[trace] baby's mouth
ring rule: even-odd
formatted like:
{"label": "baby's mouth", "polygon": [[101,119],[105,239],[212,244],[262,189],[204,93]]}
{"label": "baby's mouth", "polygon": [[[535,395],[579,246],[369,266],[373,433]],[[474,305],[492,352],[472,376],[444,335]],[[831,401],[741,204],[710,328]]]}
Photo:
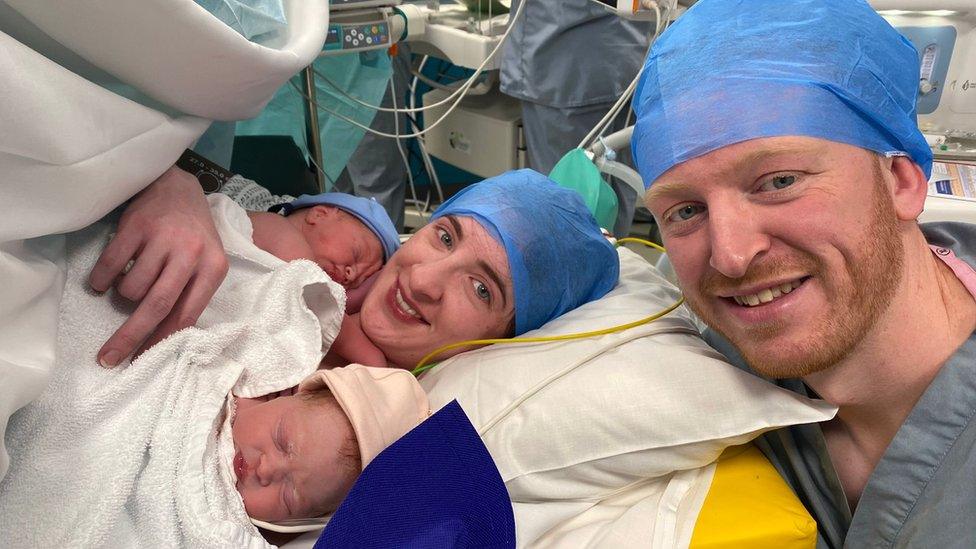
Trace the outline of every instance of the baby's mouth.
{"label": "baby's mouth", "polygon": [[243,480],[246,469],[246,463],[240,450],[239,449],[235,456],[233,461],[234,471],[238,481],[239,482]]}

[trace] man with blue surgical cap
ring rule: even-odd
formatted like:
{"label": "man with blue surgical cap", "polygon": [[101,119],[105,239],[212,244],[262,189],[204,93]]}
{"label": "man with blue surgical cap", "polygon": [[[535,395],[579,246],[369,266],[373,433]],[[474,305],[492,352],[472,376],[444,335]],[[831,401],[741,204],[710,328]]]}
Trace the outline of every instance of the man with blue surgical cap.
{"label": "man with blue surgical cap", "polygon": [[976,225],[944,223],[921,226],[915,221],[923,207],[933,157],[915,122],[920,59],[912,45],[861,0],[700,0],[661,37],[649,55],[635,101],[638,115],[632,148],[648,190],[644,200],[656,217],[687,302],[712,329],[713,342],[742,365],[801,394],[818,396],[840,407],[836,418],[825,424],[793,427],[763,436],[759,443],[817,520],[822,547],[976,546],[976,419]]}

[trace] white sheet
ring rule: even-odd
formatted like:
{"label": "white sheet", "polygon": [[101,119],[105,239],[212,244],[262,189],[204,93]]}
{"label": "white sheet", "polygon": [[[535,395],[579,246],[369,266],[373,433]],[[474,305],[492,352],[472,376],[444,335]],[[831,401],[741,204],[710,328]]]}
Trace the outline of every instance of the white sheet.
{"label": "white sheet", "polygon": [[10,472],[0,485],[0,547],[84,547],[111,546],[208,547],[212,546],[263,547],[267,545],[247,518],[228,464],[234,452],[226,422],[224,407],[229,391],[241,396],[255,396],[293,386],[316,368],[324,350],[338,332],[345,303],[345,292],[311,261],[285,263],[254,247],[250,240],[250,224],[242,210],[221,195],[210,200],[232,266],[227,278],[196,327],[182,331],[158,344],[129,366],[106,371],[95,363],[95,354],[102,341],[126,318],[128,304],[108,296],[94,295],[86,284],[88,270],[107,240],[110,225],[100,224],[69,236],[68,279],[61,309],[58,362],[50,385],[40,398],[12,416],[6,438],[12,457]]}
{"label": "white sheet", "polygon": [[[697,489],[711,479],[709,468],[726,447],[742,444],[767,431],[789,425],[829,420],[837,410],[828,404],[803,398],[732,366],[702,340],[689,312],[682,307],[656,322],[621,332],[582,340],[487,347],[447,359],[420,379],[434,410],[456,398],[479,433],[496,464],[514,505],[518,546],[547,547],[628,547],[626,540],[649,540],[652,547],[680,547],[689,539],[701,502]],[[674,304],[680,294],[651,265],[629,250],[619,249],[621,268],[619,283],[609,294],[549,322],[526,337],[575,333],[632,322]]]}

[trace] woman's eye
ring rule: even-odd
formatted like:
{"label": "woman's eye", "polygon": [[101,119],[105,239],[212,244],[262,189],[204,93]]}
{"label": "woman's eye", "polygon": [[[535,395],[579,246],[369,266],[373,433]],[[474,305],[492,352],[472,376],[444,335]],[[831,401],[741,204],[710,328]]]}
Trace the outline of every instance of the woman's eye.
{"label": "woman's eye", "polygon": [[473,281],[473,285],[475,292],[479,299],[486,301],[490,301],[491,295],[489,290],[484,284],[479,281]]}
{"label": "woman's eye", "polygon": [[667,216],[667,220],[673,222],[678,222],[690,220],[695,216],[705,211],[705,206],[698,204],[686,204],[675,210]]}
{"label": "woman's eye", "polygon": [[795,175],[779,175],[771,178],[762,184],[761,188],[764,190],[781,190],[791,186],[796,182],[797,178]]}
{"label": "woman's eye", "polygon": [[449,249],[453,246],[453,239],[451,235],[446,230],[442,229],[438,229],[438,233],[440,241]]}

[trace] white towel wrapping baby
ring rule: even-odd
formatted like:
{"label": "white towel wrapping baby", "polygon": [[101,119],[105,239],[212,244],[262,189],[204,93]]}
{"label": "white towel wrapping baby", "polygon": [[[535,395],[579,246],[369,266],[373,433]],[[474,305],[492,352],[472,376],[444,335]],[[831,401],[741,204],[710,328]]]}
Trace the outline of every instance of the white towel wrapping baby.
{"label": "white towel wrapping baby", "polygon": [[109,370],[97,366],[95,353],[132,310],[123,300],[93,294],[86,283],[90,268],[108,239],[110,224],[99,224],[69,237],[68,280],[61,310],[58,364],[46,393],[12,417],[5,439],[12,457],[10,471],[0,486],[0,547],[87,547],[106,546],[145,547],[265,547],[265,542],[248,520],[234,485],[233,473],[223,463],[234,450],[229,433],[221,432],[228,394],[253,397],[293,386],[315,369],[340,328],[345,301],[345,292],[310,261],[285,263],[253,246],[247,215],[223,196],[210,197],[211,208],[230,261],[230,272],[196,327],[181,331],[155,346],[130,365]]}

